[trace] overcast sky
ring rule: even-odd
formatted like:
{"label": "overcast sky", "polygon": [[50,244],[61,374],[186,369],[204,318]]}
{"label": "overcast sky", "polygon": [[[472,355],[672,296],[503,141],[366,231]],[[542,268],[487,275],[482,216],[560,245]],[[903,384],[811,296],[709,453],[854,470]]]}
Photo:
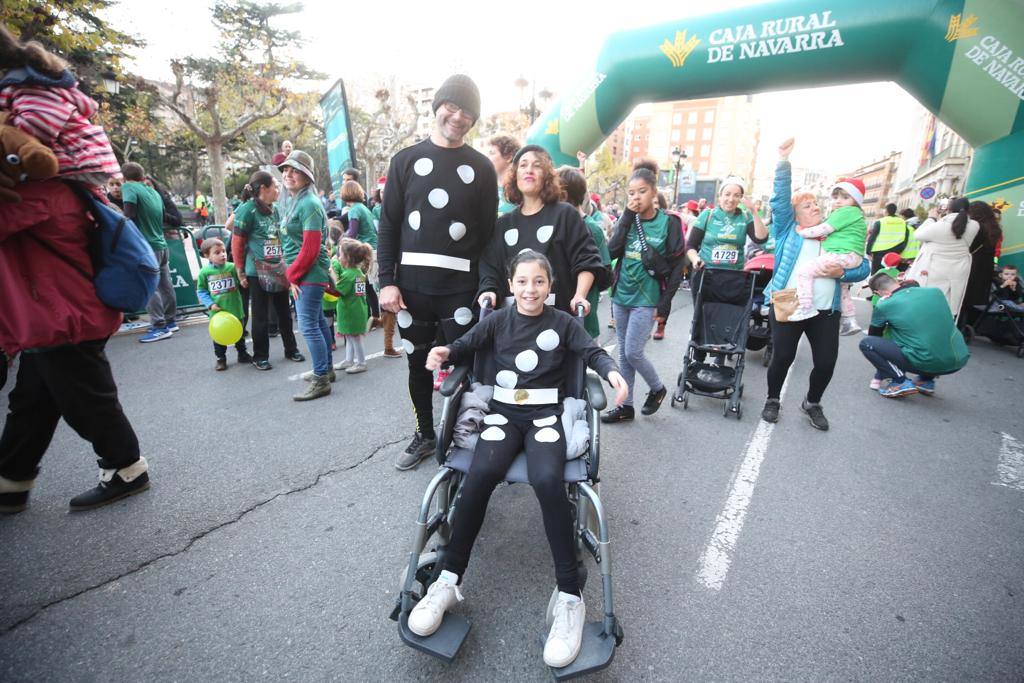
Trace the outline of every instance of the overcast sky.
{"label": "overcast sky", "polygon": [[[649,0],[635,4],[595,0],[586,3],[522,0],[517,2],[445,3],[407,0],[349,3],[332,0],[305,0],[303,12],[281,24],[302,31],[305,43],[300,56],[310,66],[330,75],[322,89],[341,76],[353,88],[396,75],[403,81],[419,85],[439,85],[447,75],[460,70],[474,77],[481,89],[484,114],[516,108],[520,94],[513,84],[519,74],[558,94],[572,88],[592,64],[607,34],[714,11],[760,3],[749,0]],[[775,141],[799,134],[799,164],[835,173],[851,169],[918,142],[917,123],[922,110],[912,98],[891,82],[757,95],[756,100],[761,120],[762,150],[773,150]],[[211,0],[150,0],[120,4],[106,15],[119,27],[141,37],[148,43],[134,67],[146,77],[170,80],[169,60],[177,56],[211,54],[218,36],[210,23]]]}

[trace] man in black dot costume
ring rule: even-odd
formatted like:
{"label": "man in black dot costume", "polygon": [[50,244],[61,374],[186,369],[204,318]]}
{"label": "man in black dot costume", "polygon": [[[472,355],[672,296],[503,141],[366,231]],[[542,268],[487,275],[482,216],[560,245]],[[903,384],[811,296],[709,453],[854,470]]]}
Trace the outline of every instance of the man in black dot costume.
{"label": "man in black dot costume", "polygon": [[439,337],[454,341],[471,327],[474,317],[472,309],[478,285],[478,262],[493,232],[497,209],[496,176],[492,162],[463,141],[480,115],[479,89],[468,76],[456,74],[448,78],[436,92],[433,104],[435,123],[430,138],[401,150],[392,158],[387,175],[378,234],[378,254],[381,308],[396,313],[409,367],[409,391],[417,420],[417,434],[396,462],[397,469],[412,469],[436,448],[432,402],[432,373],[425,368],[427,353]]}

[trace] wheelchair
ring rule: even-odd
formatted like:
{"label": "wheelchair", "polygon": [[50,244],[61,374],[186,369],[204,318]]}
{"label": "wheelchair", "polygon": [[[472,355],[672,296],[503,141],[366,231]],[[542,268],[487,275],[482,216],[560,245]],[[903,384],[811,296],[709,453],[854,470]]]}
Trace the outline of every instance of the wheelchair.
{"label": "wheelchair", "polygon": [[[401,639],[406,645],[451,663],[456,657],[472,625],[460,614],[448,612],[436,632],[426,637],[417,636],[408,627],[409,613],[441,573],[443,553],[451,537],[451,521],[457,513],[458,495],[473,458],[473,450],[455,446],[452,435],[460,412],[462,399],[473,381],[493,386],[496,372],[492,353],[477,352],[472,365],[456,366],[440,388],[444,400],[438,432],[436,458],[440,468],[428,485],[419,507],[412,549],[401,582],[400,593],[390,617],[398,622]],[[600,412],[608,404],[599,377],[588,370],[579,356],[570,365],[565,387],[566,395],[586,401],[586,418],[589,429],[589,447],[580,457],[566,461],[564,479],[572,513],[580,586],[584,587],[587,580],[586,557],[591,557],[602,575],[603,620],[585,623],[581,650],[574,662],[561,669],[550,669],[556,680],[564,680],[600,670],[611,665],[616,647],[623,641],[623,628],[614,614],[609,532],[605,511],[599,496],[600,432]],[[506,484],[528,483],[526,453],[520,451],[505,476]],[[557,586],[548,605],[548,623],[557,595]]]}

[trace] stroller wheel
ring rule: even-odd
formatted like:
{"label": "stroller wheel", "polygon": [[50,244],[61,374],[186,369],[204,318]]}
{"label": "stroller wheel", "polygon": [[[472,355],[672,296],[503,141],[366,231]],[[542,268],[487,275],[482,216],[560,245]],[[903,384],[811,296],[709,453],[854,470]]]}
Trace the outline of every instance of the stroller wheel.
{"label": "stroller wheel", "polygon": [[965,324],[962,333],[966,344],[970,344],[973,340],[975,336],[975,332],[972,326],[968,324]]}
{"label": "stroller wheel", "polygon": [[736,420],[740,420],[742,416],[742,410],[741,406],[738,402],[735,409]]}
{"label": "stroller wheel", "polygon": [[[688,409],[688,394],[684,393],[682,398],[682,402],[683,408],[684,410]],[[1020,355],[1019,352],[1018,355]]]}
{"label": "stroller wheel", "polygon": [[743,396],[743,390],[744,388],[742,384],[739,388],[737,395],[740,398],[744,397]]}

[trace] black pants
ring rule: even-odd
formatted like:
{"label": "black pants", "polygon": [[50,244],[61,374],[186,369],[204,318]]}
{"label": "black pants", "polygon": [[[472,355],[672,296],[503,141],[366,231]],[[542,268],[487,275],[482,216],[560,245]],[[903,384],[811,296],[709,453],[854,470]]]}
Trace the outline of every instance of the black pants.
{"label": "black pants", "polygon": [[[426,358],[430,348],[436,344],[439,338],[452,342],[469,330],[473,323],[472,313],[475,291],[449,295],[430,295],[402,290],[402,296],[408,311],[412,318],[411,324],[405,316],[398,316],[399,330],[407,356],[409,371],[409,392],[416,416],[418,432],[429,437],[434,436],[433,407],[433,377],[431,372],[425,368]],[[469,316],[464,325],[455,321],[456,316],[462,319]]]}
{"label": "black pants", "polygon": [[[496,486],[503,481],[510,465],[521,450],[526,450],[529,481],[540,504],[545,530],[554,561],[558,589],[563,592],[580,595],[578,571],[573,539],[572,515],[563,480],[566,457],[566,444],[560,418],[556,418],[551,426],[543,427],[528,421],[510,420],[504,425],[485,426],[476,446],[473,460],[457,500],[451,541],[445,555],[444,568],[462,577],[467,567],[472,547],[482,525],[490,498]],[[557,439],[550,441],[552,431],[557,434]],[[544,440],[537,440],[538,432]]]}
{"label": "black pants", "polygon": [[138,439],[118,400],[117,389],[104,349],[107,339],[90,341],[36,353],[22,353],[16,383],[9,397],[9,410],[0,441],[0,476],[17,481],[34,480],[40,462],[49,446],[58,423],[62,417],[80,436],[92,444],[102,469],[120,469],[135,463],[140,456]]}
{"label": "black pants", "polygon": [[[239,356],[248,353],[244,335],[234,344],[234,347]],[[215,354],[218,359],[225,359],[226,357],[227,347],[223,345],[213,342]]]}
{"label": "black pants", "polygon": [[934,380],[938,375],[950,373],[932,373],[924,372],[916,368],[904,354],[901,348],[893,341],[876,336],[868,336],[861,340],[859,347],[863,356],[876,367],[875,379],[890,379],[896,383],[903,383],[906,379],[905,373],[910,372],[917,373],[923,381]]}
{"label": "black pants", "polygon": [[286,355],[293,353],[298,348],[293,328],[289,300],[289,293],[286,291],[269,293],[261,288],[257,277],[249,278],[252,301],[252,336],[254,361],[269,360],[269,338],[268,325],[271,309],[276,313],[277,323]]}
{"label": "black pants", "polygon": [[770,319],[773,349],[772,359],[767,373],[768,383],[768,398],[780,398],[781,390],[796,355],[798,343],[802,335],[806,334],[811,347],[813,366],[810,376],[806,398],[809,403],[819,403],[832,377],[837,359],[841,312],[820,310],[816,316],[798,322],[777,322],[772,307]]}

